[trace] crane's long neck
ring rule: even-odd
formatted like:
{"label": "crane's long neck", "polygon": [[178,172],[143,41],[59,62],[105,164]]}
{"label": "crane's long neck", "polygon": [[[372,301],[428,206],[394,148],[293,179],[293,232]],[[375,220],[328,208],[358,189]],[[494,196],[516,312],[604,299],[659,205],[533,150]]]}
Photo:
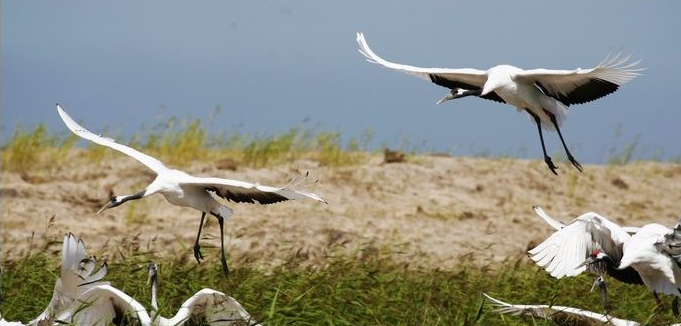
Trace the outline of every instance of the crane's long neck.
{"label": "crane's long neck", "polygon": [[157,276],[157,274],[154,268],[154,272],[152,272],[150,276],[151,290],[151,304],[153,311],[153,316],[151,317],[155,317],[158,313],[157,294],[158,281]]}
{"label": "crane's long neck", "polygon": [[133,195],[129,195],[121,196],[120,200],[120,204],[130,200],[135,200],[140,199],[144,197],[146,197],[147,189],[145,189]]}

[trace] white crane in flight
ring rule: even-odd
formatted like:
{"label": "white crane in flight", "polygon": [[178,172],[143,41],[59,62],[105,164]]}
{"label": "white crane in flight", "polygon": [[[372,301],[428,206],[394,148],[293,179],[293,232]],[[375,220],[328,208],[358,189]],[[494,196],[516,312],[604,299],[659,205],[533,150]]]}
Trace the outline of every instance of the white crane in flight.
{"label": "white crane in flight", "polygon": [[130,156],[146,166],[157,174],[156,179],[143,190],[131,195],[115,196],[103,207],[96,214],[104,210],[121,205],[128,201],[140,199],[158,193],[162,194],[168,202],[174,205],[193,208],[201,212],[201,219],[195,243],[193,249],[194,256],[199,263],[203,257],[200,251],[199,240],[205,216],[208,213],[216,217],[219,223],[221,247],[221,261],[224,274],[229,274],[224,248],[224,220],[234,213],[231,209],[217,201],[211,194],[212,193],[222,198],[239,203],[251,203],[270,204],[290,200],[306,198],[325,203],[327,202],[316,194],[293,189],[300,186],[307,176],[293,180],[287,187],[273,187],[236,180],[210,177],[196,177],[179,170],[167,168],[161,161],[127,146],[117,143],[112,139],[96,135],[78,124],[57,104],[57,110],[67,127],[75,134],[94,143],[108,147]]}
{"label": "white crane in flight", "polygon": [[556,175],[556,167],[547,153],[544,142],[542,128],[557,131],[569,161],[581,172],[582,168],[570,152],[563,138],[560,127],[568,112],[568,106],[592,101],[614,92],[623,84],[638,76],[641,69],[634,68],[638,62],[629,63],[630,56],[622,58],[620,54],[609,56],[594,68],[587,69],[561,70],[539,69],[525,70],[509,65],[499,65],[486,70],[467,68],[456,69],[442,68],[423,68],[386,61],[374,53],[369,47],[362,32],[356,34],[359,47],[359,52],[365,56],[369,62],[375,63],[394,70],[413,75],[451,89],[450,93],[436,103],[468,96],[474,96],[514,106],[520,111],[526,112],[537,125],[545,162],[551,171]]}

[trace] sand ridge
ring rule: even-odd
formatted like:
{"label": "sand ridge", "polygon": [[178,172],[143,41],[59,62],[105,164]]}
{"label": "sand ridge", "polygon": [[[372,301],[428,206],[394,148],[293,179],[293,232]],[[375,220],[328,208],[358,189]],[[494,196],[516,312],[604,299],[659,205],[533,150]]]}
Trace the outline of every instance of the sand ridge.
{"label": "sand ridge", "polygon": [[[393,250],[395,258],[417,268],[450,268],[456,265],[461,255],[468,254],[481,261],[499,260],[518,255],[550,234],[551,228],[534,215],[532,205],[540,205],[552,216],[565,222],[587,211],[595,211],[621,224],[637,226],[652,222],[673,226],[681,211],[681,164],[642,162],[619,166],[586,165],[582,174],[561,162],[558,176],[553,176],[539,160],[525,160],[431,156],[425,155],[410,157],[406,163],[384,164],[382,155],[376,154],[359,166],[321,167],[317,162],[302,160],[266,168],[239,167],[236,171],[220,170],[212,163],[197,163],[183,170],[196,175],[232,178],[275,186],[285,185],[296,171],[310,171],[310,178],[321,180],[307,189],[328,199],[329,205],[308,201],[287,202],[268,206],[227,203],[236,213],[227,220],[225,231],[229,262],[235,266],[246,261],[266,266],[277,265],[294,255],[312,265],[323,266],[331,249],[367,255]],[[59,239],[66,231],[72,231],[87,242],[88,250],[107,259],[116,259],[117,246],[138,246],[162,255],[183,252],[192,260],[191,249],[201,213],[168,204],[162,196],[156,195],[109,210],[96,217],[92,216],[113,194],[134,194],[154,179],[154,174],[136,161],[122,156],[112,156],[111,160],[84,166],[68,163],[55,170],[23,175],[16,173],[3,173],[0,189],[0,233],[4,260],[20,256],[31,248],[31,235]],[[219,240],[217,222],[211,218],[205,228],[204,252],[209,260],[216,259]]]}

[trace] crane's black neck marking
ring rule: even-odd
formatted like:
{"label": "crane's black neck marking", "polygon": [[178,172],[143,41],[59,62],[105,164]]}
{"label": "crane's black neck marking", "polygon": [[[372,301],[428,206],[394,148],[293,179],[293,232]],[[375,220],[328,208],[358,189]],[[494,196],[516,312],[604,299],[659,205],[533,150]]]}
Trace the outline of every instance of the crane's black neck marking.
{"label": "crane's black neck marking", "polygon": [[143,198],[146,192],[146,188],[145,190],[141,191],[138,193],[132,195],[126,196],[125,196],[121,199],[120,204],[130,200],[135,200]]}
{"label": "crane's black neck marking", "polygon": [[629,284],[644,284],[641,278],[639,273],[631,267],[626,268],[621,270],[620,269],[612,268],[608,264],[608,274],[612,277],[622,282]]}
{"label": "crane's black neck marking", "polygon": [[614,261],[609,255],[605,255],[601,260],[605,262],[607,266],[607,271],[610,276],[622,282],[630,284],[644,284],[639,273],[631,267],[629,267],[622,269],[618,269],[622,261]]}

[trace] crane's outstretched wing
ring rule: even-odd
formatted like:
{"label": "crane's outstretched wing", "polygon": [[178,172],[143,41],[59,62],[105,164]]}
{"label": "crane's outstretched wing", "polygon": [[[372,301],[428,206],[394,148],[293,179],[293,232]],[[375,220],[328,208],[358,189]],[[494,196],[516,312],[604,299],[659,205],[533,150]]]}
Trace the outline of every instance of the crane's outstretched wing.
{"label": "crane's outstretched wing", "polygon": [[56,324],[77,325],[105,326],[114,324],[118,325],[123,324],[128,324],[133,320],[142,325],[150,325],[151,320],[144,306],[123,292],[109,285],[101,285],[92,288],[85,292],[78,298],[74,302],[68,309],[58,315]]}
{"label": "crane's outstretched wing", "polygon": [[[565,276],[575,276],[586,270],[598,274],[607,274],[606,264],[602,262],[591,264],[587,266],[578,266],[583,263],[593,250],[598,250],[606,253],[615,260],[619,260],[622,256],[622,245],[631,236],[617,225],[596,213],[590,212],[580,216],[561,228],[536,247],[528,251],[530,258],[556,278],[561,278]],[[555,229],[560,224],[545,213],[538,207],[534,207],[537,214],[548,222],[547,218],[554,222],[550,223]]]}
{"label": "crane's outstretched wing", "polygon": [[176,325],[181,326],[186,321],[192,318],[203,319],[210,325],[215,326],[230,326],[234,325],[253,326],[260,326],[243,307],[239,302],[221,292],[206,288],[204,288],[185,301],[174,317],[170,318],[166,324],[169,325]]}
{"label": "crane's outstretched wing", "polygon": [[107,274],[107,266],[105,262],[98,271],[93,274],[96,263],[95,259],[86,257],[85,243],[80,239],[77,239],[72,233],[68,233],[64,237],[62,245],[62,262],[61,266],[60,277],[56,282],[50,302],[44,311],[37,317],[28,324],[36,324],[51,320],[60,312],[67,308],[78,296],[92,287],[100,285],[108,285],[109,283],[101,280]]}
{"label": "crane's outstretched wing", "polygon": [[155,172],[158,173],[163,170],[167,169],[163,163],[157,159],[124,145],[115,142],[115,140],[97,135],[87,130],[76,122],[57,104],[57,108],[60,116],[70,130],[77,135],[83,138],[91,141],[97,144],[105,146],[121,152],[134,158]]}
{"label": "crane's outstretched wing", "polygon": [[307,174],[301,178],[297,178],[291,181],[287,186],[279,188],[275,187],[265,186],[259,184],[236,180],[210,177],[205,178],[189,176],[185,177],[180,183],[182,185],[191,185],[204,187],[206,189],[225,199],[240,203],[249,203],[270,204],[290,200],[294,200],[308,198],[317,201],[327,203],[323,198],[313,193],[296,190],[294,188],[299,187],[307,176]]}
{"label": "crane's outstretched wing", "polygon": [[[389,62],[376,55],[369,47],[362,32],[357,33],[357,34],[357,41],[360,47],[359,52],[367,58],[367,61],[381,65],[388,68],[415,76],[432,82],[438,85],[452,89],[459,89],[476,90],[482,88],[487,79],[487,72],[481,70],[469,68],[458,69],[438,68],[423,68]],[[506,103],[496,93],[493,92],[481,97],[503,103]]]}
{"label": "crane's outstretched wing", "polygon": [[521,72],[516,75],[516,80],[534,83],[538,87],[547,95],[552,97],[566,105],[580,104],[592,101],[614,92],[622,85],[639,75],[643,68],[635,68],[639,61],[629,63],[630,56],[622,57],[621,53],[609,56],[595,68],[587,69],[564,70],[534,69]]}
{"label": "crane's outstretched wing", "polygon": [[[598,325],[629,326],[636,326],[641,325],[637,322],[611,317],[611,316],[571,307],[543,305],[520,305],[507,303],[483,293],[489,302],[496,307],[495,312],[501,314],[524,315],[551,320],[563,324],[576,324],[583,325],[580,323],[574,323],[580,320],[584,320],[594,322],[598,322]],[[591,324],[588,321],[582,324]]]}

